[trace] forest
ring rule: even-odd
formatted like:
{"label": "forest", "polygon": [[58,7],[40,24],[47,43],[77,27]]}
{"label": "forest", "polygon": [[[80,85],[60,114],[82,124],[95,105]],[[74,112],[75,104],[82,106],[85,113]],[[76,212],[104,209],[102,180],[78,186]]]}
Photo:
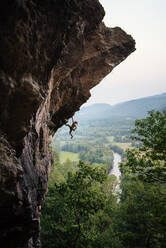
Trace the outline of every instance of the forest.
{"label": "forest", "polygon": [[[48,192],[44,206],[42,207],[41,226],[41,235],[43,248],[79,248],[166,248],[166,110],[162,111],[150,111],[147,116],[142,119],[133,120],[113,121],[108,121],[101,125],[101,121],[89,122],[82,126],[75,136],[74,140],[69,141],[68,129],[63,128],[55,138],[52,147],[54,154],[54,163],[50,176]],[[112,150],[122,154],[123,158],[120,167],[121,172],[120,191],[115,190],[117,183],[116,177],[113,175],[109,176],[107,172],[113,161],[113,155]],[[74,153],[78,155],[78,159],[74,161],[68,159],[62,162],[59,154],[64,152]],[[58,143],[61,138],[63,144]]]}

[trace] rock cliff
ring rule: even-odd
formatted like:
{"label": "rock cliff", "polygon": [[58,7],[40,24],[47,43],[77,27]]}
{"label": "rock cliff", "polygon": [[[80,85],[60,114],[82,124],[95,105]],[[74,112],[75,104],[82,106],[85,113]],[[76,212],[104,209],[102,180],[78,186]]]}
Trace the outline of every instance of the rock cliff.
{"label": "rock cliff", "polygon": [[66,119],[70,118],[90,96],[90,89],[100,82],[112,69],[126,58],[129,54],[135,50],[135,41],[120,28],[107,28],[102,22],[104,11],[98,0],[25,0],[3,0],[0,9],[0,248],[40,247],[39,232],[41,207],[47,188],[48,177],[52,161],[51,154],[48,146],[51,141],[51,136],[64,124]]}

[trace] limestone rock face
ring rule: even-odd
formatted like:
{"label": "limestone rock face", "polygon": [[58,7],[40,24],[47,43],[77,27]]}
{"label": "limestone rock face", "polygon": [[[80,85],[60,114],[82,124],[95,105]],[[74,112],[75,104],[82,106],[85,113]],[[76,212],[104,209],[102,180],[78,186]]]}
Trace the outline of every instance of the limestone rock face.
{"label": "limestone rock face", "polygon": [[0,248],[40,247],[39,233],[40,219],[40,210],[47,188],[48,177],[52,161],[51,153],[48,146],[51,141],[51,136],[65,123],[66,119],[70,118],[90,96],[90,89],[100,82],[112,69],[126,58],[129,54],[135,50],[135,41],[120,28],[107,28],[102,22],[104,11],[98,0],[39,0],[2,0],[0,11]]}

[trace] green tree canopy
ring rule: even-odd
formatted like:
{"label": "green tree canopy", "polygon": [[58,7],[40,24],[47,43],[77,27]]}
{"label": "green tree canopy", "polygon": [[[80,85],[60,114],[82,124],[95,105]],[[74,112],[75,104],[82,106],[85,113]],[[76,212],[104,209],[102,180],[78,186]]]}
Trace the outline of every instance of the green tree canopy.
{"label": "green tree canopy", "polygon": [[132,138],[141,143],[141,145],[139,149],[140,151],[144,151],[148,157],[153,159],[154,160],[165,160],[166,162],[166,110],[161,111],[163,112],[155,111],[150,111],[148,116],[146,118],[138,120],[135,121],[135,129],[133,130],[133,134]]}
{"label": "green tree canopy", "polygon": [[65,248],[70,247],[74,248],[89,247],[90,243],[95,239],[96,235],[96,231],[94,227],[95,223],[94,215],[96,215],[99,211],[105,207],[106,198],[102,184],[106,179],[106,171],[102,168],[94,168],[84,164],[83,162],[80,162],[78,166],[80,169],[73,174],[69,173],[66,181],[62,183],[54,185],[49,191],[44,208],[43,208],[41,221],[42,223],[42,231],[41,229],[43,243],[43,247],[56,248]]}
{"label": "green tree canopy", "polygon": [[121,164],[121,168],[122,174],[139,177],[142,180],[153,182],[166,183],[166,111],[164,110],[163,112],[155,111],[150,111],[148,117],[141,120],[136,120],[132,138],[138,142],[139,146],[135,149],[131,149],[127,151],[127,158],[126,162]]}

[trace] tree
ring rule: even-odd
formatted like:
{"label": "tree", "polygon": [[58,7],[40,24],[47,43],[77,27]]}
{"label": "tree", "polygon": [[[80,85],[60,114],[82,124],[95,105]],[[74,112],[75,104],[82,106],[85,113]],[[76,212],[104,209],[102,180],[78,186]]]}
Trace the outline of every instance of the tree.
{"label": "tree", "polygon": [[166,110],[161,111],[163,112],[155,111],[150,111],[148,116],[144,119],[136,120],[135,125],[135,129],[133,130],[133,134],[132,138],[141,143],[141,148],[140,146],[139,150],[145,152],[148,157],[154,160],[162,160],[166,161]]}
{"label": "tree", "polygon": [[95,224],[95,220],[94,216],[101,210],[105,207],[106,200],[106,196],[102,188],[102,184],[106,179],[106,175],[105,171],[101,168],[93,168],[84,164],[82,161],[78,164],[79,170],[74,174],[69,173],[66,181],[57,185],[57,184],[50,189],[46,199],[46,202],[42,212],[41,223],[42,228],[41,231],[42,237],[43,247],[56,248],[66,248],[71,247],[73,248],[90,247],[90,245],[94,240],[97,234],[94,226]]}
{"label": "tree", "polygon": [[60,161],[59,154],[54,150],[52,150],[53,154],[53,159],[54,163],[53,163],[51,172],[49,178],[49,187],[52,187],[54,185],[55,181],[58,183],[59,183],[65,180],[64,176],[61,171]]}
{"label": "tree", "polygon": [[113,225],[114,233],[118,232],[120,240],[125,248],[136,248],[140,247],[147,248],[165,248],[166,236],[165,228],[166,224],[166,197],[165,199],[166,190],[164,185],[153,183],[151,184],[143,182],[137,179],[134,180],[127,177],[121,184],[121,188],[122,192],[119,207],[114,213],[114,223]]}
{"label": "tree", "polygon": [[127,158],[126,162],[121,164],[121,169],[122,173],[127,175],[139,177],[142,180],[150,182],[154,182],[165,183],[166,181],[166,111],[164,110],[163,112],[155,111],[150,111],[148,117],[140,120],[136,120],[132,138],[138,142],[138,148],[132,149],[127,151]]}
{"label": "tree", "polygon": [[138,145],[138,148],[128,150],[127,154],[127,158],[125,162],[121,163],[121,170],[122,174],[121,183],[121,195],[119,208],[114,229],[118,231],[121,241],[125,248],[135,248],[139,247],[156,248],[164,248],[166,241],[166,234],[165,230],[166,222],[166,190],[165,186],[166,180],[166,111],[161,112],[157,111],[150,111],[148,117],[144,119],[136,121],[133,133],[133,139],[137,141]]}

